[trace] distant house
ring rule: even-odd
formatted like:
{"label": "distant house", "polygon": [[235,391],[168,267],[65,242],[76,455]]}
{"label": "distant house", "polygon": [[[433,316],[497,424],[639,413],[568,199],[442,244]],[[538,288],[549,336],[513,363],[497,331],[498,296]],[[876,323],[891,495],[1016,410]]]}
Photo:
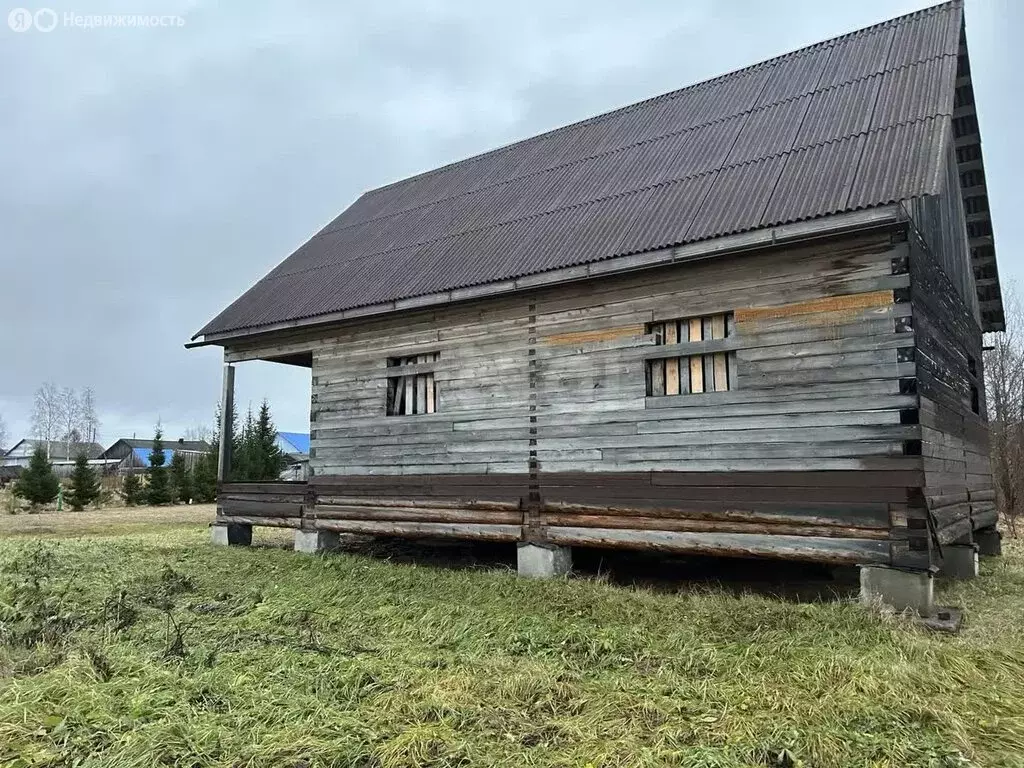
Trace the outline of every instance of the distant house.
{"label": "distant house", "polygon": [[276,444],[287,460],[286,468],[281,472],[280,480],[306,480],[309,460],[310,433],[278,432]]}
{"label": "distant house", "polygon": [[[101,458],[116,463],[117,472],[123,474],[143,470],[149,467],[153,446],[153,440],[134,439],[123,438],[118,440],[103,452]],[[176,453],[182,454],[188,467],[192,468],[200,458],[210,452],[211,446],[205,441],[191,441],[180,439],[164,441],[165,465],[169,465]]]}
{"label": "distant house", "polygon": [[[100,470],[105,470],[109,464],[102,460],[103,447],[97,443],[74,442],[69,444],[61,441],[50,441],[48,454],[55,473],[61,478],[69,475],[76,459],[81,453],[85,453],[91,465]],[[47,446],[47,441],[32,439],[23,439],[6,452],[0,459],[0,467],[9,468],[24,468],[28,466],[33,454],[39,446]]]}

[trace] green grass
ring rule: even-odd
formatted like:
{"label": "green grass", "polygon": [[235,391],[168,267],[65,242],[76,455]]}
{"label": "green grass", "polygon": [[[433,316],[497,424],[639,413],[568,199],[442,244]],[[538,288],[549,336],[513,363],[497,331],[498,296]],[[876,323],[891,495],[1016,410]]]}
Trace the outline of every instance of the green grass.
{"label": "green grass", "polygon": [[1012,546],[1000,561],[984,561],[982,578],[942,595],[968,608],[968,626],[960,636],[936,635],[845,602],[796,603],[706,589],[673,593],[629,589],[592,580],[529,582],[502,570],[458,570],[396,564],[351,553],[311,558],[280,549],[212,548],[201,528],[113,538],[4,541],[0,552],[0,766],[362,766],[843,766],[1024,766],[1024,550]]}

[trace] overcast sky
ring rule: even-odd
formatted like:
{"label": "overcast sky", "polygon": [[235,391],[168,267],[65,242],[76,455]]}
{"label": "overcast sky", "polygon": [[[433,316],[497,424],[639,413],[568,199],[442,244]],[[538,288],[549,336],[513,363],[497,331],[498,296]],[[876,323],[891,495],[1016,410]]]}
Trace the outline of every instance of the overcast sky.
{"label": "overcast sky", "polygon": [[[90,2],[50,5],[60,21],[53,31],[14,32],[4,23],[14,5],[0,7],[0,410],[13,440],[29,434],[32,393],[41,382],[94,388],[100,408],[102,443],[130,435],[148,436],[159,418],[172,438],[192,424],[211,420],[221,384],[220,348],[186,351],[182,345],[205,323],[367,189],[576,120],[673,89],[931,4],[917,0],[863,0],[841,3],[727,0],[450,2],[415,0],[364,2]],[[1024,71],[1024,5],[1011,0],[967,0],[967,25],[1002,280],[1020,277],[1024,199],[1019,181],[1024,168],[1014,129],[1022,123],[1020,72]],[[242,405],[269,397],[280,429],[308,430],[309,371],[301,369],[252,362],[238,367],[237,399]],[[63,15],[139,12],[181,16],[182,27],[89,29],[63,26]]]}

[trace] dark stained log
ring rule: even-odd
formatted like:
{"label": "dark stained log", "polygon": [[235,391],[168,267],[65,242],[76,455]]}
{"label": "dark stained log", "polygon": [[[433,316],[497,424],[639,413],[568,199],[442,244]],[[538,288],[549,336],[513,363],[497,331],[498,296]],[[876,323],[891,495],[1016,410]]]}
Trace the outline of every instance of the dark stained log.
{"label": "dark stained log", "polygon": [[241,514],[255,516],[286,517],[301,517],[303,508],[300,503],[288,503],[253,501],[241,501],[219,500],[219,506],[228,514]]}
{"label": "dark stained log", "polygon": [[993,507],[977,511],[972,512],[972,524],[975,529],[980,529],[994,526],[998,520],[998,510]]}
{"label": "dark stained log", "polygon": [[270,527],[274,527],[297,528],[301,527],[301,519],[293,517],[253,516],[230,514],[218,514],[215,519],[217,523],[231,523]]}
{"label": "dark stained log", "polygon": [[945,545],[951,542],[955,542],[965,537],[970,536],[973,528],[971,520],[967,518],[963,518],[945,527],[938,530],[938,537],[941,543]]}
{"label": "dark stained log", "polygon": [[754,534],[644,531],[590,528],[560,527],[548,529],[547,540],[554,544],[653,550],[671,552],[744,557],[761,557],[803,560],[839,564],[885,563],[889,561],[889,543],[884,541],[794,536],[770,536]]}
{"label": "dark stained log", "polygon": [[758,534],[875,539],[889,541],[888,530],[878,529],[815,525],[806,525],[779,523],[694,520],[644,517],[617,515],[612,516],[544,513],[541,517],[542,523],[553,527],[557,526],[630,529],[640,531],[678,531],[743,533]]}
{"label": "dark stained log", "polygon": [[506,502],[470,500],[448,501],[440,499],[419,500],[411,499],[393,499],[377,497],[322,496],[318,496],[318,504],[325,506],[338,505],[358,507],[386,508],[390,507],[407,508],[482,510],[495,511],[517,511],[521,506],[519,502]]}
{"label": "dark stained log", "polygon": [[452,523],[434,523],[390,521],[325,520],[319,519],[312,522],[314,529],[375,535],[388,535],[417,538],[424,537],[448,537],[479,540],[506,541],[515,541],[521,538],[522,526],[516,525]]}
{"label": "dark stained log", "polygon": [[888,508],[884,505],[879,505],[874,509],[864,506],[859,508],[848,505],[808,505],[802,508],[797,505],[761,504],[747,508],[740,508],[730,505],[711,505],[704,503],[688,505],[677,501],[673,506],[648,506],[642,507],[600,506],[566,503],[547,500],[543,509],[547,514],[612,517],[629,516],[661,519],[776,524],[812,525],[884,530],[889,528]]}
{"label": "dark stained log", "polygon": [[226,494],[222,493],[218,498],[224,502],[236,502],[272,504],[302,504],[305,494],[301,493],[297,494],[244,494],[230,493]]}
{"label": "dark stained log", "polygon": [[258,483],[242,482],[220,483],[218,489],[220,493],[269,494],[295,494],[300,496],[304,493],[307,483],[302,481],[281,481],[279,482],[268,482]]}
{"label": "dark stained log", "polygon": [[520,525],[523,520],[523,513],[519,511],[507,511],[462,510],[447,508],[433,509],[428,507],[408,508],[397,507],[377,508],[362,506],[331,505],[319,503],[314,514],[306,516],[310,519],[380,520],[434,522],[445,523],[487,523]]}

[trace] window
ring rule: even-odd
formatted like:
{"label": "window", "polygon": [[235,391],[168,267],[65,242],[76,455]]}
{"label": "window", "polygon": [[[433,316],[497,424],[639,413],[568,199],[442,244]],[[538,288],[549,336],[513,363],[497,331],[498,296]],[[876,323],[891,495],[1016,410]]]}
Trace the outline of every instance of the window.
{"label": "window", "polygon": [[387,385],[386,415],[391,416],[423,414],[436,412],[437,404],[437,391],[433,367],[433,363],[439,359],[439,351],[417,355],[388,358],[387,363],[388,372]]}
{"label": "window", "polygon": [[[646,361],[646,391],[648,396],[696,394],[731,390],[735,385],[735,351],[721,348],[726,345],[716,343],[732,337],[734,333],[732,312],[707,316],[664,321],[648,324],[646,333],[655,336],[655,346],[679,345],[671,355],[654,356]],[[687,353],[692,345],[693,353]]]}

